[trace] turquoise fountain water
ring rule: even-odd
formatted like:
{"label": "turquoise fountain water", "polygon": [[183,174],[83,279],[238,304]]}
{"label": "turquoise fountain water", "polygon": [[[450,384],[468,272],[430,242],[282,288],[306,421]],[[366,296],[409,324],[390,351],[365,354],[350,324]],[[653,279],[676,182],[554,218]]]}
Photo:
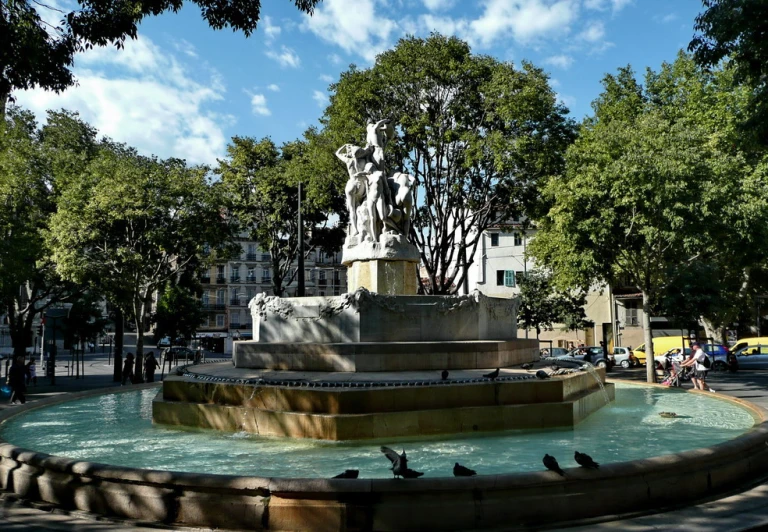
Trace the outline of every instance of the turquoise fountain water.
{"label": "turquoise fountain water", "polygon": [[[615,403],[598,411],[573,429],[538,431],[515,431],[500,433],[354,443],[262,438],[252,434],[180,429],[151,425],[151,404],[157,389],[104,395],[65,403],[32,411],[13,418],[0,426],[0,437],[11,443],[28,449],[84,461],[150,469],[272,477],[329,477],[349,468],[359,469],[361,478],[389,478],[388,461],[378,451],[383,443],[408,452],[409,465],[429,476],[450,476],[453,464],[457,461],[477,470],[480,475],[542,470],[541,459],[545,452],[557,457],[562,467],[574,467],[573,450],[589,453],[600,463],[628,461],[713,445],[734,438],[750,429],[754,424],[753,414],[740,406],[703,395],[617,383]],[[678,414],[677,418],[661,418],[658,413],[666,411]]]}

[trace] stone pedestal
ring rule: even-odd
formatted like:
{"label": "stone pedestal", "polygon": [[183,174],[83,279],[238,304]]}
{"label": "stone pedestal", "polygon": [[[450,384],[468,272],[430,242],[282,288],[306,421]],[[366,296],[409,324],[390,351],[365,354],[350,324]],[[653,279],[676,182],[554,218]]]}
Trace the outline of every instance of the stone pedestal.
{"label": "stone pedestal", "polygon": [[386,295],[416,295],[418,290],[418,263],[399,260],[384,260],[355,261],[348,267],[347,274],[348,289],[352,293],[361,287],[373,292]]}

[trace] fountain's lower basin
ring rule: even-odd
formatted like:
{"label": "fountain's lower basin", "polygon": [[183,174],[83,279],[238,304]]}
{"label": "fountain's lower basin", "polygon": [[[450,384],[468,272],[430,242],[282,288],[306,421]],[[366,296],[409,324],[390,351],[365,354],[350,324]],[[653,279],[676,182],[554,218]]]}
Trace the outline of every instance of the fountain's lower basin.
{"label": "fountain's lower basin", "polygon": [[[326,477],[343,467],[361,467],[361,480],[279,478],[287,476],[306,476],[308,471],[294,460],[301,453],[293,444],[270,457],[241,455],[242,446],[275,445],[274,441],[231,434],[223,438],[221,450],[212,450],[208,443],[175,446],[179,454],[172,464],[158,460],[172,449],[147,436],[134,425],[92,418],[90,439],[101,439],[102,448],[112,446],[105,431],[111,424],[124,430],[123,441],[111,450],[115,459],[122,457],[124,447],[137,449],[146,466],[179,469],[190,459],[192,447],[208,448],[209,459],[196,462],[195,471],[223,471],[218,459],[228,455],[245,470],[262,476],[235,476],[134,469],[118,465],[101,465],[84,461],[89,453],[73,442],[61,442],[81,458],[76,460],[24,450],[14,445],[25,432],[24,423],[47,423],[46,409],[10,419],[0,427],[2,437],[14,443],[0,444],[0,486],[22,497],[91,512],[175,524],[236,529],[327,530],[442,530],[498,527],[519,528],[569,522],[583,518],[659,509],[673,500],[678,504],[713,496],[763,478],[768,470],[768,435],[762,410],[745,404],[742,410],[759,423],[751,429],[732,427],[735,432],[748,431],[722,444],[710,439],[715,420],[732,417],[719,415],[714,405],[726,400],[701,394],[682,394],[640,387],[642,399],[626,404],[619,389],[616,406],[598,412],[573,430],[551,432],[525,445],[518,442],[530,439],[530,432],[438,441],[434,440],[396,444],[407,448],[413,466],[426,471],[426,478],[411,481],[369,477],[388,474],[376,444],[356,445],[372,460],[369,466],[346,444],[319,444],[329,458],[309,457],[306,463],[322,469],[315,474]],[[588,452],[604,463],[600,470],[566,469],[566,478],[541,470],[540,454],[555,454],[568,469],[573,448]],[[482,475],[472,478],[447,478],[454,460],[476,467]],[[141,411],[146,431],[174,432],[186,438],[190,433],[149,426],[150,390]],[[100,410],[105,414],[121,411],[114,398],[122,395],[102,395]],[[509,473],[508,466],[499,465],[509,457],[520,457],[529,472]],[[679,406],[680,419],[661,419],[656,410],[669,409],[670,401]],[[673,453],[629,462],[616,461],[638,457],[635,451],[647,447],[653,455],[663,452]],[[486,454],[471,448],[501,437]],[[82,411],[82,405],[62,402],[59,408],[73,412]],[[593,423],[599,425],[592,440],[583,436]],[[649,424],[650,432],[644,438],[633,429]],[[282,474],[266,467],[274,462],[285,465]],[[49,427],[47,442],[60,432]],[[635,410],[643,404],[649,408],[645,415]],[[686,443],[681,448],[670,445],[674,439]],[[651,444],[661,438],[661,449]],[[431,466],[429,455],[439,458]],[[24,407],[11,413],[24,413]]]}

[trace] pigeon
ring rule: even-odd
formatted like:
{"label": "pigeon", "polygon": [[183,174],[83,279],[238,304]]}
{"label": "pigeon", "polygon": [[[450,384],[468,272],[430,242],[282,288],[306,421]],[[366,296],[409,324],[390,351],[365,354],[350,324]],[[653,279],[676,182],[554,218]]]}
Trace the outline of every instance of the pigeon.
{"label": "pigeon", "polygon": [[544,380],[550,378],[550,376],[546,371],[542,370],[538,370],[536,373],[536,378]]}
{"label": "pigeon", "polygon": [[457,462],[456,462],[453,469],[453,473],[455,477],[459,477],[463,476],[465,477],[470,476],[474,476],[477,474],[475,470],[473,470],[461,465]]}
{"label": "pigeon", "polygon": [[501,369],[497,368],[495,370],[487,374],[484,374],[483,377],[493,380],[497,378],[499,376],[500,370]]}
{"label": "pigeon", "polygon": [[405,451],[400,455],[393,450],[385,446],[381,446],[380,450],[389,459],[392,464],[391,469],[393,473],[394,477],[403,476],[406,471],[408,471],[407,464],[407,459]]}
{"label": "pigeon", "polygon": [[588,469],[599,469],[599,464],[594,461],[589,455],[575,451],[574,458],[577,463],[581,466]]}
{"label": "pigeon", "polygon": [[341,473],[331,478],[338,479],[357,479],[359,475],[359,470],[352,469],[348,469]]}
{"label": "pigeon", "polygon": [[447,380],[449,374],[448,370],[443,370],[441,374],[442,380]]}
{"label": "pigeon", "polygon": [[562,476],[566,476],[560,467],[556,459],[552,456],[545,454],[543,459],[543,463],[547,469],[555,472]]}
{"label": "pigeon", "polygon": [[521,368],[525,370],[529,370],[533,368],[533,364],[531,363],[526,363],[521,365]]}
{"label": "pigeon", "polygon": [[406,468],[402,473],[402,477],[407,479],[410,478],[418,478],[424,475],[424,473],[413,470],[409,468]]}

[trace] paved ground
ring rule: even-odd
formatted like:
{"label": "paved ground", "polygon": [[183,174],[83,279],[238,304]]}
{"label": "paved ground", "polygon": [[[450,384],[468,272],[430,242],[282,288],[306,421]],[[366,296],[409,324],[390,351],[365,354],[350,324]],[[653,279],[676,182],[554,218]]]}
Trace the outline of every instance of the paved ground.
{"label": "paved ground", "polygon": [[[622,531],[643,532],[656,531],[729,532],[768,529],[768,482],[748,491],[718,500],[656,514],[600,523],[586,523],[581,526],[566,529],[573,532],[602,531]],[[67,513],[43,507],[30,507],[0,492],[0,531],[83,531],[88,532],[160,530],[171,530],[149,523],[135,523],[120,521],[96,520],[79,513]],[[52,395],[115,385],[112,381],[112,367],[108,362],[107,353],[86,354],[85,376],[78,379],[68,375],[67,357],[60,357],[55,386],[51,386],[46,378],[39,378],[37,387],[31,385],[28,397],[33,400]],[[768,371],[752,370],[735,373],[714,373],[709,380],[711,386],[719,393],[747,400],[768,409]],[[645,381],[645,367],[626,370],[618,368],[608,375],[612,378]],[[13,408],[3,401],[0,408]],[[177,529],[173,530],[206,530],[201,528]]]}

